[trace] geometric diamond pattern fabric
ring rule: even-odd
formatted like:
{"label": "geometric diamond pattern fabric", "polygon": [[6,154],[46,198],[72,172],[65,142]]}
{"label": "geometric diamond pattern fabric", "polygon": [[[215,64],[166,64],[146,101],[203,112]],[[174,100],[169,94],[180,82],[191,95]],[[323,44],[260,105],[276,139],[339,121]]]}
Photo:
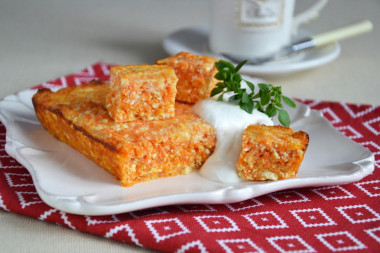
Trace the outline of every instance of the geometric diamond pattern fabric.
{"label": "geometric diamond pattern fabric", "polygon": [[[35,189],[29,172],[21,165],[7,154],[4,149],[5,141],[5,128],[0,123],[0,210],[13,212],[32,217],[47,222],[56,223],[69,228],[164,252],[346,252],[380,252],[380,106],[360,105],[310,100],[299,100],[314,109],[319,111],[342,133],[371,151],[375,156],[375,171],[359,182],[344,185],[306,188],[276,192],[237,203],[204,205],[202,204],[166,206],[107,216],[83,216],[66,213],[50,207],[41,200]],[[97,63],[77,73],[44,83],[34,88],[79,85],[93,79],[108,80],[110,64]]]}

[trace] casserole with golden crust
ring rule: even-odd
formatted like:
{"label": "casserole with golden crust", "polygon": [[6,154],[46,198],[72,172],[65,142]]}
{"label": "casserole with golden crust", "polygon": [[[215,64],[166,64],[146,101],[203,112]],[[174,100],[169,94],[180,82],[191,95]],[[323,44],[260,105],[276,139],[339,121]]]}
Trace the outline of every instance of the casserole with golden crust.
{"label": "casserole with golden crust", "polygon": [[186,174],[199,169],[206,160],[212,153],[216,142],[215,129],[191,111],[191,105],[177,102],[175,106],[175,116],[169,119],[144,121],[140,120],[124,123],[115,122],[109,115],[105,107],[105,100],[110,88],[108,83],[93,81],[85,85],[68,87],[54,92],[48,89],[41,89],[32,98],[36,114],[43,127],[59,140],[68,144],[79,151],[120,180],[122,186],[131,186],[137,183],[163,177]]}
{"label": "casserole with golden crust", "polygon": [[211,90],[214,88],[217,81],[214,77],[217,71],[215,65],[216,59],[212,57],[195,55],[187,52],[181,52],[177,54],[163,59],[155,61],[157,65],[166,65],[173,68],[178,78],[176,100],[178,101],[190,103],[195,103],[203,99],[210,97]]}
{"label": "casserole with golden crust", "polygon": [[296,177],[299,168],[308,146],[309,140],[309,135],[302,131],[296,132],[290,128],[282,126],[249,125],[245,130],[242,136],[242,148],[237,168],[237,173],[241,178],[253,180],[277,180]]}
{"label": "casserole with golden crust", "polygon": [[106,108],[115,122],[125,122],[137,120],[154,120],[174,117],[175,113],[175,104],[177,77],[173,69],[164,65],[147,65],[137,65],[115,66],[111,67],[110,72],[110,90],[106,98]]}

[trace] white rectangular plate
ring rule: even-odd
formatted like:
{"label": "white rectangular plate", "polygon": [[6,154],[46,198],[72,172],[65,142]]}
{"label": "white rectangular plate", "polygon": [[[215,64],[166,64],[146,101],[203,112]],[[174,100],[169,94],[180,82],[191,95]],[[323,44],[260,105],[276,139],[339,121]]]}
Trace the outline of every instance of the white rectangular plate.
{"label": "white rectangular plate", "polygon": [[310,138],[309,147],[298,173],[297,178],[277,181],[263,182],[247,182],[232,184],[226,184],[210,181],[202,177],[196,172],[188,175],[164,178],[138,184],[132,187],[122,187],[112,176],[82,154],[51,136],[41,125],[35,115],[31,99],[36,90],[26,90],[16,94],[5,97],[0,103],[0,118],[6,129],[6,151],[29,171],[39,195],[47,204],[64,212],[86,215],[109,215],[153,207],[176,204],[204,203],[213,204],[238,202],[276,191],[293,188],[340,184],[344,184],[357,181],[370,174],[374,169],[374,157],[371,152],[341,134],[319,113],[302,104],[297,103],[297,109],[291,111],[292,123],[291,127],[296,130],[301,129],[309,134]]}

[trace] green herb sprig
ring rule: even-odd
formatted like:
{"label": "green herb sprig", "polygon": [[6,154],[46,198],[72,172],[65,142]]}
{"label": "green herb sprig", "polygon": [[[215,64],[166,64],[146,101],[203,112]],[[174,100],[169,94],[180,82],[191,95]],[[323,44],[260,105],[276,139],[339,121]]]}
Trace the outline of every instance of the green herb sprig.
{"label": "green herb sprig", "polygon": [[[211,97],[218,95],[217,101],[223,101],[223,97],[225,93],[233,92],[233,96],[229,97],[228,102],[239,105],[241,109],[251,114],[254,109],[264,113],[270,117],[278,116],[279,122],[283,125],[288,127],[290,124],[290,118],[288,113],[283,107],[282,102],[292,108],[297,107],[294,101],[288,97],[282,95],[281,86],[274,86],[271,84],[258,83],[259,92],[255,93],[255,86],[251,82],[244,80],[238,72],[247,61],[240,62],[236,67],[230,62],[224,60],[220,60],[214,64],[218,71],[215,77],[219,81],[211,92]],[[243,80],[252,92],[247,91],[247,89],[240,87]]]}

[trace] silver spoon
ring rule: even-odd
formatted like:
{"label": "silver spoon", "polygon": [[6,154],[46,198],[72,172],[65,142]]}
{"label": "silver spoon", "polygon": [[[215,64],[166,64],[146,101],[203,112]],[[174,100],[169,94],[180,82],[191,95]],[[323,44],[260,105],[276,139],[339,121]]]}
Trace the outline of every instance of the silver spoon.
{"label": "silver spoon", "polygon": [[263,64],[272,61],[280,60],[285,59],[294,54],[307,49],[320,47],[331,43],[336,41],[341,40],[371,31],[373,27],[373,25],[369,20],[365,20],[360,22],[330,31],[302,39],[292,44],[281,49],[277,52],[271,55],[265,57],[259,58],[252,58],[229,54],[227,53],[222,53],[223,56],[237,63],[248,60],[248,64],[255,65]]}

